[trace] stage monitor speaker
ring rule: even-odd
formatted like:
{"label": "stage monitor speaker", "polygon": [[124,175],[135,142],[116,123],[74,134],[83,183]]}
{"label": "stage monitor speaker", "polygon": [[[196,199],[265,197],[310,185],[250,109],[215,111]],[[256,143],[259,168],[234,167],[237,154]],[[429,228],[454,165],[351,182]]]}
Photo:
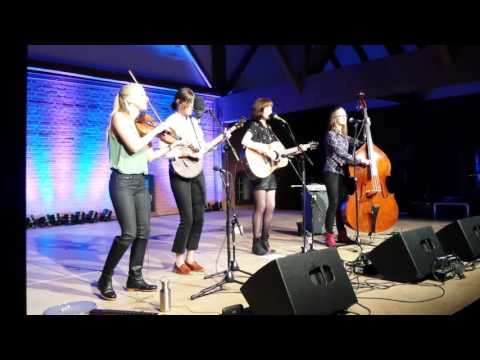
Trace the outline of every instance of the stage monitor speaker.
{"label": "stage monitor speaker", "polygon": [[437,236],[446,253],[451,254],[455,254],[459,256],[462,261],[471,261],[480,257],[480,216],[476,216],[462,219],[449,224],[437,232]]}
{"label": "stage monitor speaker", "polygon": [[416,282],[426,278],[432,274],[432,268],[436,258],[444,255],[443,249],[432,227],[428,226],[395,234],[380,244],[367,254],[368,259],[372,262],[373,266],[388,280],[402,282]]}
{"label": "stage monitor speaker", "polygon": [[336,248],[329,248],[321,250],[316,250],[305,253],[291,255],[271,261],[251,276],[241,288],[242,293],[250,306],[252,314],[267,315],[304,315],[308,314],[325,315],[333,314],[346,309],[357,302],[357,299],[350,282],[341,259]]}
{"label": "stage monitor speaker", "polygon": [[326,213],[328,206],[328,197],[326,191],[308,191],[307,194],[305,212],[306,215],[305,220],[305,227],[308,232],[315,234],[321,234],[325,233],[325,223]]}

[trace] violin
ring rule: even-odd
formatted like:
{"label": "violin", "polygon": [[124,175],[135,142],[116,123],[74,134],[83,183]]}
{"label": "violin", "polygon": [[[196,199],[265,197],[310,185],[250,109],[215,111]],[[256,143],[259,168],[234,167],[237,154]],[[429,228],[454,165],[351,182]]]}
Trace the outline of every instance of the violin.
{"label": "violin", "polygon": [[[148,133],[153,129],[159,125],[149,114],[143,113],[136,119],[135,124],[140,136],[144,136]],[[172,128],[168,128],[163,131],[156,136],[162,141],[168,144],[172,144],[176,141],[181,139]],[[151,108],[158,121],[161,121],[160,117],[153,106],[149,100],[148,104]],[[140,85],[136,78],[131,70],[127,70],[134,81],[134,82]]]}
{"label": "violin", "polygon": [[[158,124],[153,118],[153,117],[145,113],[143,113],[136,119],[135,124],[139,135],[143,137],[147,134],[152,130],[158,126]],[[167,128],[155,136],[162,141],[168,144],[172,144],[176,141],[182,139],[176,133],[174,129],[170,128]]]}

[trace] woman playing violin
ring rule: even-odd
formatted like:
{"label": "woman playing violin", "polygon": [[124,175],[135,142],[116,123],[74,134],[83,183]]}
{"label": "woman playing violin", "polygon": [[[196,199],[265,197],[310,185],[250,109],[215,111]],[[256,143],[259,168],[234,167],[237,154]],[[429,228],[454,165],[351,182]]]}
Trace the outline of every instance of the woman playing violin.
{"label": "woman playing violin", "polygon": [[107,131],[110,165],[112,171],[109,184],[109,191],[111,199],[121,230],[121,235],[115,237],[107,257],[97,286],[102,297],[107,300],[113,300],[117,297],[112,285],[112,278],[115,268],[130,245],[131,249],[128,276],[126,287],[128,291],[153,291],[158,287],[148,283],[143,279],[142,272],[144,257],[150,232],[150,205],[151,199],[148,191],[145,186],[144,178],[148,173],[148,162],[163,157],[172,148],[176,147],[176,142],[160,150],[154,150],[148,146],[156,136],[165,130],[164,124],[155,127],[143,137],[140,136],[135,124],[139,115],[147,109],[148,98],[142,86],[137,84],[129,83],[122,87],[115,99]]}

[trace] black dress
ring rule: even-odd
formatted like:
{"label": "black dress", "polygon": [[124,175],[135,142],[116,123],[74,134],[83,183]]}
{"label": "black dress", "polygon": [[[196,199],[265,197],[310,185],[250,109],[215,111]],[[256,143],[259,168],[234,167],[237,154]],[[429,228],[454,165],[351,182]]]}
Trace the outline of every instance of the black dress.
{"label": "black dress", "polygon": [[[252,120],[249,127],[248,131],[250,131],[252,135],[252,141],[253,141],[265,144],[270,144],[277,140],[277,139],[270,126],[265,127],[258,121]],[[276,178],[273,172],[272,174],[268,176],[268,177],[256,180],[252,180],[252,184],[255,190],[276,190],[277,187]]]}

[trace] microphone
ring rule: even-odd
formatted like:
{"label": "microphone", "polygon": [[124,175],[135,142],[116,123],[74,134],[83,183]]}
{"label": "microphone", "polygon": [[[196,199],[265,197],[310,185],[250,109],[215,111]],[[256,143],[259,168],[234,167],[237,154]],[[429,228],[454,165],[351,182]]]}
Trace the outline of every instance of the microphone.
{"label": "microphone", "polygon": [[274,119],[277,120],[281,121],[288,124],[287,121],[279,116],[277,115],[279,114],[273,113],[272,113],[269,118],[272,120]]}
{"label": "microphone", "polygon": [[221,173],[225,173],[224,174],[228,172],[224,169],[217,167],[219,166],[214,166],[213,169],[215,171],[217,171]]}
{"label": "microphone", "polygon": [[233,221],[232,221],[235,227],[235,225],[236,225],[239,231],[241,236],[243,236],[244,235],[243,230],[243,228],[239,222],[237,217],[234,215]]}
{"label": "microphone", "polygon": [[199,119],[201,119],[205,110],[205,104],[204,99],[202,96],[196,95],[194,99],[193,109],[195,113],[195,116]]}
{"label": "microphone", "polygon": [[356,119],[352,117],[351,116],[348,120],[349,123],[361,123],[364,121],[361,119]]}

